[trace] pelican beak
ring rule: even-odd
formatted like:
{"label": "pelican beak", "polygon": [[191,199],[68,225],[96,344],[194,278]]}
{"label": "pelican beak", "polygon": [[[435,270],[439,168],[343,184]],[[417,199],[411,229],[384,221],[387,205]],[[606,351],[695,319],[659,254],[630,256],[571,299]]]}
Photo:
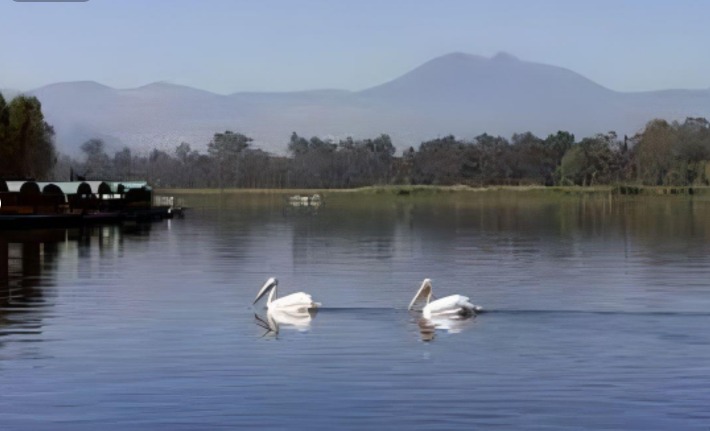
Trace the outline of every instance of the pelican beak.
{"label": "pelican beak", "polygon": [[430,295],[432,290],[431,283],[431,279],[424,279],[421,286],[410,303],[408,307],[409,310],[412,310],[415,304],[419,301],[425,298]]}
{"label": "pelican beak", "polygon": [[258,293],[252,305],[256,304],[270,289],[274,287],[278,284],[278,280],[272,277],[267,280]]}
{"label": "pelican beak", "polygon": [[415,304],[419,298],[418,294],[414,296],[414,297],[408,306],[408,310],[412,310]]}

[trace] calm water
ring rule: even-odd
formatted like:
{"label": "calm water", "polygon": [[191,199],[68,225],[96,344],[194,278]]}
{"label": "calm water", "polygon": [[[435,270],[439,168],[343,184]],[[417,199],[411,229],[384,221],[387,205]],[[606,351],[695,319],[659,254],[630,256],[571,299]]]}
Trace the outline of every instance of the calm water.
{"label": "calm water", "polygon": [[[487,193],[426,198],[326,196],[326,205],[315,211],[287,209],[281,197],[186,197],[191,209],[186,218],[148,225],[33,232],[0,232],[0,309],[0,428],[4,430],[204,430],[247,428],[274,429],[636,429],[710,430],[710,201],[706,198],[610,199],[606,197],[548,197],[532,194]],[[432,278],[435,295],[464,294],[490,311],[473,319],[445,324],[432,332],[405,308],[424,277]],[[260,309],[258,319],[250,305],[262,283],[270,276],[278,276],[282,294],[303,290],[325,305],[310,321],[271,322]]]}

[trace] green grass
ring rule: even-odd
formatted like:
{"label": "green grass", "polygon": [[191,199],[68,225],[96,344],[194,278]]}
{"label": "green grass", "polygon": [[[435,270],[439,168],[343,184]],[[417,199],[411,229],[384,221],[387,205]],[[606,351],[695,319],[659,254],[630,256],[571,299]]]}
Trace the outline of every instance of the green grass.
{"label": "green grass", "polygon": [[[442,186],[410,185],[391,185],[386,186],[373,186],[349,189],[251,189],[237,188],[215,189],[156,189],[157,194],[181,195],[185,194],[196,195],[241,194],[260,195],[311,195],[317,193],[324,195],[358,194],[365,195],[420,196],[453,194],[458,193],[490,193],[494,192],[570,194],[619,194],[621,186],[604,185],[600,186],[555,186],[549,187],[532,185],[528,186],[500,186],[472,187],[464,185]],[[652,195],[688,194],[691,188],[694,195],[710,195],[710,186],[696,187],[642,186],[622,186],[632,190],[631,194]]]}
{"label": "green grass", "polygon": [[473,187],[464,185],[442,186],[412,185],[391,185],[386,186],[374,186],[346,189],[250,189],[240,188],[208,189],[204,188],[188,189],[184,188],[176,189],[155,189],[158,194],[200,194],[204,195],[215,194],[251,194],[274,195],[292,195],[296,194],[311,195],[316,193],[325,194],[353,194],[376,195],[396,195],[400,196],[413,195],[427,195],[461,193],[483,193],[500,191],[523,192],[537,191],[548,192],[585,193],[609,192],[614,188],[610,186],[590,187],[556,187],[534,186],[501,186]]}

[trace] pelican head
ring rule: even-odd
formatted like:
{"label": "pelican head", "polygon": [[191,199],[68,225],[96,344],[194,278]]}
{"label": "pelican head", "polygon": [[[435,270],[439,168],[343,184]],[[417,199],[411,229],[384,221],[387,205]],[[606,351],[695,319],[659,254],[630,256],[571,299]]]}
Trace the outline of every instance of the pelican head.
{"label": "pelican head", "polygon": [[416,303],[422,300],[426,299],[425,305],[429,303],[431,299],[432,295],[432,283],[431,279],[427,278],[422,281],[421,286],[410,303],[408,307],[409,310],[412,310]]}
{"label": "pelican head", "polygon": [[265,283],[259,291],[253,303],[254,304],[260,300],[265,294],[271,291],[277,287],[278,285],[278,280],[274,277],[270,277]]}

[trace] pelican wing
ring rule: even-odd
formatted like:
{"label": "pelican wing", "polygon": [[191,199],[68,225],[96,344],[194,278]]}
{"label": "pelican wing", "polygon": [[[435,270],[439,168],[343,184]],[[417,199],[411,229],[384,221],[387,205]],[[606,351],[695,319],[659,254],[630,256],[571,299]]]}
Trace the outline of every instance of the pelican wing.
{"label": "pelican wing", "polygon": [[306,309],[319,307],[321,305],[313,301],[311,295],[301,292],[290,294],[272,301],[270,308],[281,309]]}
{"label": "pelican wing", "polygon": [[292,309],[270,309],[268,312],[268,316],[279,325],[283,325],[290,326],[302,331],[309,328],[312,318],[311,314],[307,310],[303,310],[290,312],[288,311]]}
{"label": "pelican wing", "polygon": [[425,307],[431,315],[452,314],[456,314],[462,312],[470,312],[475,310],[475,306],[469,302],[469,298],[461,295],[455,294],[433,301]]}

